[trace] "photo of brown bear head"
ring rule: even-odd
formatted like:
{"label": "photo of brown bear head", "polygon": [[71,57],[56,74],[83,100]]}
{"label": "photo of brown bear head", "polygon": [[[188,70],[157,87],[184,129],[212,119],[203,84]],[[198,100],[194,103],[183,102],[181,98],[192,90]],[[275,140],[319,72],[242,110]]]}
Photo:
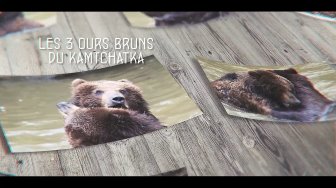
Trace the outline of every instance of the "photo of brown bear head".
{"label": "photo of brown bear head", "polygon": [[246,112],[268,115],[281,119],[305,122],[317,121],[331,111],[335,104],[335,103],[327,98],[318,91],[310,81],[308,78],[300,74],[295,69],[291,68],[290,69],[280,70],[256,70],[244,72],[230,73],[226,74],[219,79],[211,82],[211,86],[215,91],[220,100],[225,103],[236,107]]}
{"label": "photo of brown bear head", "polygon": [[75,79],[72,83],[72,95],[71,102],[75,105],[79,107],[92,108],[96,107],[119,108],[129,109],[141,113],[151,114],[147,103],[143,97],[140,88],[139,88],[131,82],[125,79],[114,81],[103,80],[97,81],[87,81],[80,79]]}
{"label": "photo of brown bear head", "polygon": [[149,110],[148,104],[143,97],[139,88],[131,82],[124,79],[116,81],[103,80],[95,81],[88,81],[81,79],[76,79],[72,81],[72,99],[68,102],[61,102],[56,105],[58,109],[65,119],[65,130],[69,143],[74,147],[87,146],[116,141],[140,135],[160,129],[164,127],[154,115]]}

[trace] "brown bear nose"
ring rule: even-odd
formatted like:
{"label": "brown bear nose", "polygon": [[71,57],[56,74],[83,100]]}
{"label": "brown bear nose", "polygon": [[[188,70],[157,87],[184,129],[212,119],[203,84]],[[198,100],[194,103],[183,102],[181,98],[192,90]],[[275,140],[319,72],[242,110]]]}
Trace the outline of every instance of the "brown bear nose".
{"label": "brown bear nose", "polygon": [[107,107],[120,108],[124,107],[126,102],[125,98],[122,94],[118,93],[114,92],[116,93],[112,93],[105,95],[105,98],[104,95],[102,100],[105,101]]}
{"label": "brown bear nose", "polygon": [[118,96],[120,97],[115,97],[111,100],[115,103],[120,104],[124,102],[125,98],[123,97]]}

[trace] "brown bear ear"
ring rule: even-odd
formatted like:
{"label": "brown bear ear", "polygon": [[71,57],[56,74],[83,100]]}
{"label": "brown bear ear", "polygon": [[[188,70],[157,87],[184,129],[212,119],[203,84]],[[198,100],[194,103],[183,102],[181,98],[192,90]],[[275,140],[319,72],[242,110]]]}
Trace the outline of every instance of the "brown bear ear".
{"label": "brown bear ear", "polygon": [[294,74],[298,74],[298,73],[294,68],[290,68],[285,70],[283,70],[287,73]]}
{"label": "brown bear ear", "polygon": [[76,79],[74,80],[73,80],[71,85],[73,86],[71,87],[76,87],[81,84],[86,82],[88,82],[82,79]]}
{"label": "brown bear ear", "polygon": [[248,71],[248,74],[253,77],[257,78],[261,77],[262,73],[261,75],[261,71],[257,70],[253,70],[255,71]]}
{"label": "brown bear ear", "polygon": [[132,83],[132,82],[126,79],[117,80],[120,82],[131,83]]}
{"label": "brown bear ear", "polygon": [[287,68],[289,69],[279,70],[273,70],[273,72],[274,72],[281,75],[288,74],[298,74],[298,72],[293,68]]}

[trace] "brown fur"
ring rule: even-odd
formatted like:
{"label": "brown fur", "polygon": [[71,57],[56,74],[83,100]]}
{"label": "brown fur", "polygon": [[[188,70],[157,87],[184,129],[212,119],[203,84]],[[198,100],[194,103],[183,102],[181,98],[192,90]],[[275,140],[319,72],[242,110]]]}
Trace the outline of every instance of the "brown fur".
{"label": "brown fur", "polygon": [[[109,81],[105,80],[95,81],[90,82],[81,79],[77,79],[72,82],[72,98],[71,100],[73,104],[79,107],[91,108],[96,107],[107,107],[107,104],[110,100],[109,96],[109,92],[116,92],[124,96],[126,101],[128,105],[128,109],[136,111],[140,113],[144,113],[152,115],[150,111],[147,103],[142,96],[142,92],[139,88],[129,81],[124,79],[117,81]],[[98,90],[105,92],[101,96],[97,96],[93,93]]]}
{"label": "brown fur", "polygon": [[277,118],[298,121],[315,121],[324,116],[334,103],[328,99],[315,89],[313,85],[308,78],[297,73],[296,69],[287,69],[285,70],[259,70],[244,72],[226,74],[221,78],[212,82],[211,81],[211,86],[215,89],[216,93],[223,102],[230,104],[248,112],[257,113],[267,115],[271,115]]}
{"label": "brown fur", "polygon": [[[86,81],[81,79],[77,79],[72,82],[72,98],[69,104],[64,102],[58,104],[57,106],[59,110],[65,117],[65,130],[70,144],[74,147],[93,145],[103,143],[124,139],[154,131],[163,128],[161,124],[155,116],[150,111],[147,103],[142,96],[140,89],[128,80],[110,81],[105,80],[95,81]],[[124,99],[121,105],[117,107],[112,105],[115,95]]]}
{"label": "brown fur", "polygon": [[69,103],[59,103],[58,106],[65,118],[65,130],[69,143],[74,147],[87,146],[111,142],[124,139],[129,138],[151,132],[163,128],[163,126],[157,120],[150,116],[126,109],[120,109],[100,107],[94,108],[79,108]]}
{"label": "brown fur", "polygon": [[150,17],[154,18],[156,27],[157,26],[167,26],[185,23],[191,24],[204,22],[214,18],[216,18],[220,16],[225,13],[217,12],[142,12],[145,14]]}

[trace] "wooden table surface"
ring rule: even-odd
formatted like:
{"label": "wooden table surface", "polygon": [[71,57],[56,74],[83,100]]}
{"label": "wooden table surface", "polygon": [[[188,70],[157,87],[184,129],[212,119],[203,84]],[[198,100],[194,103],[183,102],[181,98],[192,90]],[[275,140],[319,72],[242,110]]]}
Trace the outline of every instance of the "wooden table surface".
{"label": "wooden table surface", "polygon": [[[61,74],[89,70],[102,67],[94,67],[90,65],[61,64],[49,64],[46,55],[38,50],[38,37],[84,37],[88,38],[103,37],[154,37],[154,50],[142,51],[145,56],[154,55],[170,72],[202,110],[204,114],[166,129],[140,136],[112,143],[76,149],[46,152],[12,154],[6,155],[0,149],[0,172],[16,175],[99,175],[154,175],[186,167],[188,175],[335,175],[335,122],[319,123],[280,123],[251,120],[228,116],[220,102],[208,86],[209,82],[201,68],[194,58],[200,56],[233,64],[248,65],[289,65],[316,62],[336,63],[336,24],[322,21],[293,12],[233,12],[222,18],[195,25],[151,29],[131,28],[121,13],[113,12],[74,12],[70,13],[58,13],[58,23],[54,26],[33,32],[0,38],[0,75],[4,76]],[[74,51],[80,52],[77,45]],[[0,146],[4,143],[0,141]]]}

